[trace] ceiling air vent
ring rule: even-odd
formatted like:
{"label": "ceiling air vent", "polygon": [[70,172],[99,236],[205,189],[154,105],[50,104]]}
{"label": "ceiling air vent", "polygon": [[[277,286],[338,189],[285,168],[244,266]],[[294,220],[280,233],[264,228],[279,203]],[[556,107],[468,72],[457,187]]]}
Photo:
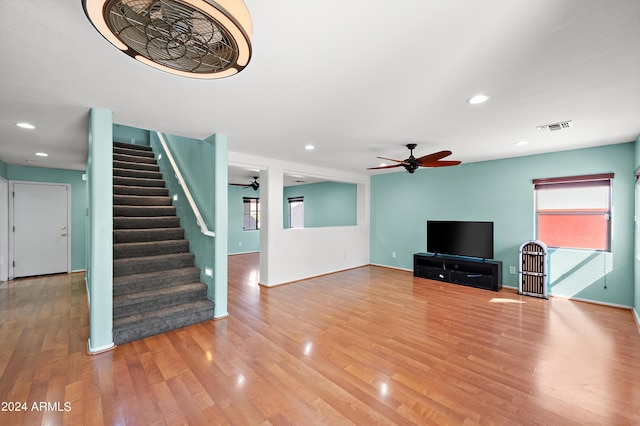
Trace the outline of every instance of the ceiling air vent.
{"label": "ceiling air vent", "polygon": [[556,123],[537,126],[537,128],[540,132],[544,133],[566,129],[572,127],[572,122],[570,119],[569,121],[565,121]]}

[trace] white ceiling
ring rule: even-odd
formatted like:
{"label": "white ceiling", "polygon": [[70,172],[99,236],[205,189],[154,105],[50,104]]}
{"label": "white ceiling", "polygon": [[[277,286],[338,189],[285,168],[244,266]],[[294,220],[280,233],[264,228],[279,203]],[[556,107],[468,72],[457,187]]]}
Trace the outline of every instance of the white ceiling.
{"label": "white ceiling", "polygon": [[[254,22],[252,61],[242,73],[226,79],[205,81],[178,77],[148,67],[119,52],[96,32],[85,16],[80,0],[0,1],[0,159],[6,163],[83,170],[87,151],[87,121],[89,107],[111,109],[115,123],[198,138],[221,132],[228,136],[229,150],[358,173],[379,164],[376,156],[407,158],[406,142],[417,143],[416,157],[446,148],[454,152],[450,158],[470,162],[632,141],[640,134],[640,0],[409,0],[390,2],[375,0],[316,1],[282,0],[245,0]],[[573,128],[542,135],[535,126],[572,119]],[[482,91],[492,97],[485,105],[468,105],[466,99]],[[15,126],[18,121],[29,121],[38,127],[30,132]],[[38,150],[51,154],[47,158],[33,157]],[[306,143],[316,145],[315,151],[305,151]],[[516,146],[514,142],[527,139],[528,145]]]}

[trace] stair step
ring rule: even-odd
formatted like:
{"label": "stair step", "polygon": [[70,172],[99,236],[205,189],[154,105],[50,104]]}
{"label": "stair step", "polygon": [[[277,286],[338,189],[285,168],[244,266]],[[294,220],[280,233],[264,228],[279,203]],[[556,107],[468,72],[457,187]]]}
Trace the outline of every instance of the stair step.
{"label": "stair step", "polygon": [[171,254],[155,256],[144,256],[131,258],[113,259],[113,276],[115,277],[133,274],[137,274],[179,268],[190,267],[194,266],[194,255],[191,253],[180,253],[176,254]]}
{"label": "stair step", "polygon": [[199,282],[201,272],[199,268],[195,267],[183,267],[174,269],[144,273],[119,276],[113,278],[113,295],[117,296],[175,285]]}
{"label": "stair step", "polygon": [[129,177],[113,176],[113,184],[116,185],[142,186],[149,187],[165,187],[165,182],[161,179],[151,179],[143,178]]}
{"label": "stair step", "polygon": [[113,321],[113,339],[115,344],[121,344],[153,335],[205,321],[210,320],[214,318],[214,302],[207,300],[201,301],[174,306],[143,314],[132,315],[122,318]]}
{"label": "stair step", "polygon": [[135,217],[164,216],[176,216],[176,208],[173,206],[120,206],[114,205],[113,210],[113,217]]}
{"label": "stair step", "polygon": [[131,258],[179,253],[189,253],[189,241],[185,239],[180,240],[169,240],[163,241],[141,242],[118,243],[113,245],[113,258],[118,259]]}
{"label": "stair step", "polygon": [[154,158],[154,154],[152,150],[140,149],[140,146],[132,145],[128,143],[129,147],[113,146],[113,152],[119,154],[129,155],[133,156],[142,157]]}
{"label": "stair step", "polygon": [[113,185],[113,195],[130,195],[153,196],[168,196],[169,192],[168,188],[160,187],[129,186],[123,185]]}
{"label": "stair step", "polygon": [[120,169],[132,169],[159,172],[159,166],[156,164],[146,163],[134,162],[115,160],[113,162],[113,167]]}
{"label": "stair step", "polygon": [[135,195],[113,195],[113,204],[125,206],[126,205],[131,206],[135,205],[142,206],[168,206],[172,205],[172,198],[168,196],[157,196]]}
{"label": "stair step", "polygon": [[172,228],[134,229],[114,229],[113,236],[113,243],[145,242],[171,240],[179,240],[184,239],[184,229],[179,227]]}
{"label": "stair step", "polygon": [[180,222],[151,147],[114,142],[113,151],[113,326],[113,338],[116,345],[208,320],[213,319],[215,303],[207,299],[208,287],[200,281],[201,270],[194,266],[195,257],[189,250],[189,241],[184,238],[184,229],[180,227]]}
{"label": "stair step", "polygon": [[150,146],[137,144],[133,144],[124,142],[118,142],[114,141],[113,144],[114,147],[121,148],[130,149],[140,151],[152,151],[152,147]]}
{"label": "stair step", "polygon": [[162,179],[162,173],[158,171],[151,171],[141,170],[127,169],[117,168],[113,167],[113,177],[131,177],[149,179]]}
{"label": "stair step", "polygon": [[126,316],[138,314],[145,314],[160,309],[201,300],[206,299],[207,295],[207,285],[197,282],[167,287],[156,288],[129,294],[114,297],[113,302],[113,318],[118,319]]}
{"label": "stair step", "polygon": [[174,228],[180,226],[180,219],[176,216],[160,216],[156,217],[113,217],[113,226],[114,230],[137,229],[143,229],[147,228],[151,229],[164,228]]}
{"label": "stair step", "polygon": [[152,164],[156,164],[156,159],[153,157],[146,156],[141,156],[126,154],[122,154],[115,152],[113,154],[113,159],[118,161],[129,162],[139,163]]}

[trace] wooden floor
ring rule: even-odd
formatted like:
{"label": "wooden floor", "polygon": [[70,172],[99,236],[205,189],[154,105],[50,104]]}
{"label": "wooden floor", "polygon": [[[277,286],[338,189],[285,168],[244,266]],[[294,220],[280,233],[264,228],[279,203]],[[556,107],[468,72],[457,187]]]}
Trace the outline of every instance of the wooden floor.
{"label": "wooden floor", "polygon": [[414,278],[410,273],[377,267],[365,267],[269,289],[257,286],[258,255],[238,255],[229,257],[229,317],[125,344],[108,353],[87,356],[88,314],[83,274],[73,274],[14,280],[0,285],[0,424],[138,425],[215,424],[262,425],[481,424],[568,425],[573,424],[640,425],[640,336],[631,311],[559,299],[544,300],[519,296],[508,288],[498,293]]}

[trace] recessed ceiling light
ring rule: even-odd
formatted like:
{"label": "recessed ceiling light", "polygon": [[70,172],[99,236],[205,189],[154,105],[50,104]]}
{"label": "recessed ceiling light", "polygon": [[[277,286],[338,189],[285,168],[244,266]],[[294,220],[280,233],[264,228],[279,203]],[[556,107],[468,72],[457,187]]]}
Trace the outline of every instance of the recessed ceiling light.
{"label": "recessed ceiling light", "polygon": [[25,122],[19,122],[21,123],[16,123],[17,126],[26,129],[31,129],[29,130],[35,129],[35,126],[29,123]]}
{"label": "recessed ceiling light", "polygon": [[313,150],[315,149],[314,145],[309,144],[305,146],[305,149],[308,150]]}
{"label": "recessed ceiling light", "polygon": [[485,102],[489,100],[490,96],[482,94],[479,94],[474,96],[466,101],[470,104],[480,104]]}
{"label": "recessed ceiling light", "polygon": [[530,142],[523,140],[520,141],[516,142],[515,141],[514,145],[520,146],[528,144]]}
{"label": "recessed ceiling light", "polygon": [[380,162],[379,167],[385,167],[388,165],[385,163],[381,163]]}
{"label": "recessed ceiling light", "polygon": [[38,152],[34,154],[37,155],[35,156],[46,157],[49,155],[46,153],[42,152]]}

